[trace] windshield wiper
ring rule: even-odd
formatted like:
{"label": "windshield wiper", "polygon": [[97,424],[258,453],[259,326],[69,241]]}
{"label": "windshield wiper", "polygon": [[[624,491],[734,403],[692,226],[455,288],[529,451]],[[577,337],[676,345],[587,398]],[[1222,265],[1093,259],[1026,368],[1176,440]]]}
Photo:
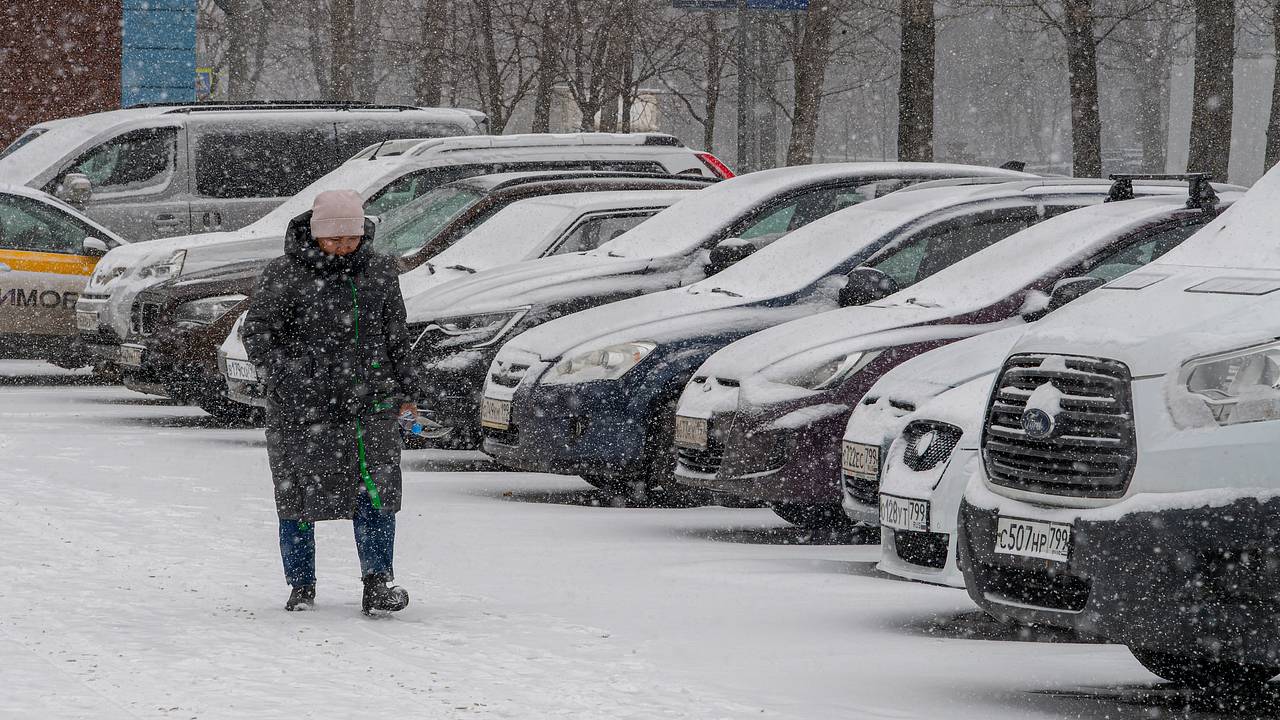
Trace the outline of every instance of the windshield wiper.
{"label": "windshield wiper", "polygon": [[464,271],[470,274],[474,274],[478,271],[468,266],[459,264],[454,265],[446,266],[446,270],[447,269],[459,270]]}
{"label": "windshield wiper", "polygon": [[436,273],[435,266],[430,262],[426,262],[425,265],[427,269],[428,273],[433,275]]}
{"label": "windshield wiper", "polygon": [[607,251],[607,256],[613,258],[622,258],[626,256],[618,254],[617,254],[612,251]]}
{"label": "windshield wiper", "polygon": [[942,306],[935,303],[922,302],[913,296],[900,301],[904,304],[914,305],[920,307],[934,309]]}
{"label": "windshield wiper", "polygon": [[743,297],[741,294],[718,287],[713,287],[709,292],[722,294],[737,298]]}

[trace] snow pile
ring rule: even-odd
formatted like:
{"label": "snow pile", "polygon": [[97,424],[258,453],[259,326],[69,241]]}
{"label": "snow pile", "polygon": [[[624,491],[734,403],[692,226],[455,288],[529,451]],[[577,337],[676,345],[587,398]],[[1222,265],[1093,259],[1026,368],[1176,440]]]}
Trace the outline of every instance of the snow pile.
{"label": "snow pile", "polygon": [[768,424],[761,430],[797,430],[807,428],[831,416],[847,414],[850,409],[847,405],[839,404],[824,403],[818,405],[802,408],[782,416]]}

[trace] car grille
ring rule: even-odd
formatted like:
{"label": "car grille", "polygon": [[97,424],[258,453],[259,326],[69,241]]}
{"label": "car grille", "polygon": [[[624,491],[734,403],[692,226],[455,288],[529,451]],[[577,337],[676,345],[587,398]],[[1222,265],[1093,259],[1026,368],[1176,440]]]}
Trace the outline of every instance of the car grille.
{"label": "car grille", "polygon": [[[917,421],[909,424],[902,434],[906,443],[904,451],[904,464],[913,471],[922,472],[930,470],[948,459],[961,438],[962,430],[954,425],[932,421]],[[932,435],[932,439],[921,453],[922,439]]]}
{"label": "car grille", "polygon": [[915,531],[895,530],[893,535],[896,552],[903,561],[914,565],[936,569],[944,568],[948,559],[949,535],[945,534]]}
{"label": "car grille", "polygon": [[[1113,360],[1071,356],[1024,354],[1010,357],[1003,368],[990,404],[983,437],[983,457],[990,482],[1000,486],[1046,494],[1095,498],[1114,498],[1125,494],[1137,458],[1129,370],[1124,364]],[[1061,394],[1061,408],[1047,437],[1033,438],[1023,427],[1023,416],[1030,395],[1048,382]]]}
{"label": "car grille", "polygon": [[503,387],[513,389],[518,386],[530,369],[530,364],[508,362],[498,359],[495,363],[489,377],[491,383]]}
{"label": "car grille", "polygon": [[843,480],[844,488],[848,495],[862,503],[872,505],[878,504],[879,478],[869,478],[847,474],[843,474]]}
{"label": "car grille", "polygon": [[723,462],[724,456],[724,446],[713,437],[709,437],[707,447],[703,449],[677,447],[678,460],[684,468],[694,473],[706,475],[713,475],[717,474]]}
{"label": "car grille", "polygon": [[984,566],[982,573],[981,590],[986,596],[994,596],[997,601],[1070,612],[1081,612],[1087,604],[1092,583],[1087,579],[1049,570],[994,566]]}
{"label": "car grille", "polygon": [[158,327],[162,306],[156,302],[140,299],[133,304],[131,311],[131,325],[134,333],[143,336],[149,336],[155,333]]}

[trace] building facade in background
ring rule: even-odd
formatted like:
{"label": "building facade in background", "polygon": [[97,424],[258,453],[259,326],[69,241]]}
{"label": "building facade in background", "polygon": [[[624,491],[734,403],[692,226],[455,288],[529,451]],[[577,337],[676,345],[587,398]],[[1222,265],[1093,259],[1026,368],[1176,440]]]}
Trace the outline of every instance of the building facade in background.
{"label": "building facade in background", "polygon": [[59,118],[109,110],[141,102],[189,102],[195,99],[195,34],[196,0],[7,0],[0,4],[0,98],[0,148],[6,145],[33,124]]}

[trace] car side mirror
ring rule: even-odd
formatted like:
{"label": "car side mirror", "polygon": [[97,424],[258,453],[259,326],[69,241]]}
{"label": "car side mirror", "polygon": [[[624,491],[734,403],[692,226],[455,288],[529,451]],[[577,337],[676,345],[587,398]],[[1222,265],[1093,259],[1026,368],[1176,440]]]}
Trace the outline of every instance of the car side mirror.
{"label": "car side mirror", "polygon": [[739,238],[730,238],[721,242],[711,249],[708,261],[704,268],[705,273],[708,277],[724,270],[757,251],[758,247],[750,241]]}
{"label": "car side mirror", "polygon": [[844,285],[839,292],[838,302],[840,307],[849,307],[863,305],[882,299],[897,292],[900,288],[894,279],[878,269],[871,267],[858,267],[850,272]]}
{"label": "car side mirror", "polygon": [[1059,280],[1052,289],[1048,302],[1043,309],[1023,314],[1025,321],[1032,322],[1038,320],[1049,313],[1081,297],[1106,284],[1108,280],[1090,276],[1079,276]]}
{"label": "car side mirror", "polygon": [[86,237],[82,242],[82,255],[92,257],[102,257],[108,252],[109,247],[104,240],[94,237]]}
{"label": "car side mirror", "polygon": [[93,190],[91,181],[88,176],[80,173],[70,173],[63,178],[60,190],[59,197],[66,202],[73,205],[80,205],[86,203],[92,196]]}

